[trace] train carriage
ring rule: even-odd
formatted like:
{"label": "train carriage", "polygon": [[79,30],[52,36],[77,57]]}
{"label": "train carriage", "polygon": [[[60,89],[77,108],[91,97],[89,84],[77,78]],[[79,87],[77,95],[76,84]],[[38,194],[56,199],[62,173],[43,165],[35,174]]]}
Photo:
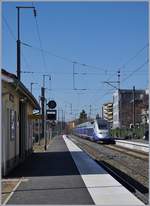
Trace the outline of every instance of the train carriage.
{"label": "train carriage", "polygon": [[99,142],[104,143],[115,143],[115,141],[109,134],[109,130],[108,125],[106,120],[102,119],[97,119],[92,121],[86,122],[76,126],[76,128],[74,130],[75,135],[77,135],[83,138],[86,138],[99,143]]}

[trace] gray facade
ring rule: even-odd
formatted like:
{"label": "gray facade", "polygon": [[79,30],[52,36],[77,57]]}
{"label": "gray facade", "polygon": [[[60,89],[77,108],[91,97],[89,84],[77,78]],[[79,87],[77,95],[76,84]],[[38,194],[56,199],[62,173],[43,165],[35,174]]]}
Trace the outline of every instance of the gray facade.
{"label": "gray facade", "polygon": [[[148,105],[148,98],[145,90],[135,90],[134,97],[133,94],[133,90],[121,89],[123,90],[117,90],[113,95],[113,128],[130,127],[133,123],[134,120],[132,119],[135,119],[135,124],[141,124],[142,120],[141,118],[142,118],[141,114],[143,109],[146,109]],[[135,99],[135,101],[132,100]],[[134,111],[135,108],[135,113]]]}
{"label": "gray facade", "polygon": [[119,112],[120,114],[119,105],[119,91],[117,90],[113,95],[113,128],[114,128],[120,127],[120,123]]}

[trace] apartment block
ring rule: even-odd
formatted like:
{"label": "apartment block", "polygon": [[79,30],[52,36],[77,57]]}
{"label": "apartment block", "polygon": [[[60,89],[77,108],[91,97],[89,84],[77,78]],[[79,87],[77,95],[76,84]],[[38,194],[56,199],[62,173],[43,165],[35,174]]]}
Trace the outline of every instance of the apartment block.
{"label": "apartment block", "polygon": [[142,115],[143,111],[148,111],[148,104],[149,100],[148,94],[146,90],[138,90],[124,89],[120,89],[122,90],[117,90],[113,95],[113,128],[119,128],[124,127],[128,128],[133,124],[138,125],[142,124],[143,120],[142,121],[143,116]]}
{"label": "apartment block", "polygon": [[108,124],[111,126],[112,126],[113,120],[113,103],[111,102],[106,102],[108,103],[104,103],[102,107],[102,118],[106,120],[107,120]]}

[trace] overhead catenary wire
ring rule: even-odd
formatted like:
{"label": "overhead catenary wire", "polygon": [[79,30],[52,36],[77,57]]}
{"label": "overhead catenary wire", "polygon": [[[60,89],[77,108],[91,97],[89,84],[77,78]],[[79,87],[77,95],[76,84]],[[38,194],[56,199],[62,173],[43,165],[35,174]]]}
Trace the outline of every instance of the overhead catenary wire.
{"label": "overhead catenary wire", "polygon": [[[55,57],[63,60],[69,63],[72,63],[77,62],[75,63],[84,67],[93,68],[97,69],[102,72],[104,72],[104,75],[106,75],[106,69],[102,69],[101,67],[96,66],[83,63],[79,62],[80,61],[75,61],[72,59],[58,55],[59,54],[55,54],[51,51],[47,50],[42,50],[43,52]],[[148,45],[147,43],[145,46],[136,53],[137,54],[127,60],[123,65],[124,67],[130,62],[138,56]],[[39,48],[35,46],[28,43],[27,42],[28,47],[32,48],[32,49],[41,51],[41,48]],[[118,73],[115,71],[116,72],[111,71],[111,72],[107,70],[107,73],[113,73],[107,81]],[[121,71],[121,66],[120,68],[116,71]],[[84,76],[85,75],[89,73],[84,72]],[[128,71],[122,71],[125,72],[130,72]]]}
{"label": "overhead catenary wire", "polygon": [[[146,61],[134,70],[125,78],[122,80],[122,84],[123,83],[130,78],[137,72],[143,68],[144,66],[148,64],[149,60],[148,58]],[[111,92],[107,92],[103,94],[100,98],[102,98]],[[114,89],[113,90],[114,92]]]}
{"label": "overhead catenary wire", "polygon": [[[38,23],[36,17],[36,13],[35,9],[33,10],[36,21],[36,25],[38,38],[40,43],[40,50],[42,55],[43,63],[44,68],[46,68],[46,64],[45,57],[42,51],[43,50],[42,45],[41,39],[40,36],[39,28]],[[7,20],[3,14],[3,20],[11,36],[16,43],[17,39],[11,27],[7,21]],[[31,65],[30,67],[26,57],[25,56],[22,50],[21,55],[22,57],[26,66],[26,68],[31,68]],[[21,43],[22,45],[30,47],[30,45],[26,43],[21,41]],[[25,73],[29,73],[33,74],[35,72],[27,72]],[[24,73],[23,71],[20,72]]]}
{"label": "overhead catenary wire", "polygon": [[[125,62],[123,63],[121,67],[118,68],[116,72],[107,79],[107,81],[111,81],[109,80],[113,78],[111,77],[114,77],[118,72],[120,78],[121,73],[123,73],[122,69],[124,68],[131,62],[142,52],[147,48],[148,48],[149,44],[150,43],[146,43],[145,45],[136,52],[136,54],[131,57]],[[120,83],[120,79],[119,81],[119,85],[122,81]],[[126,70],[126,72],[130,72],[128,71]]]}
{"label": "overhead catenary wire", "polygon": [[[57,54],[54,54],[53,52],[45,50],[42,48],[42,44],[40,34],[39,27],[36,15],[34,15],[35,17],[37,31],[38,37],[40,44],[40,48],[37,47],[30,44],[24,43],[26,42],[20,42],[24,45],[29,47],[33,49],[39,50],[42,54],[43,64],[46,65],[46,63],[44,53],[47,53],[51,55],[64,60],[71,63],[75,62],[80,65],[86,67],[94,68],[104,70],[102,71],[106,72],[106,69],[103,69],[97,66],[92,65],[79,62],[80,61],[75,61],[69,58],[64,57]],[[144,49],[148,47],[149,44],[147,42],[147,44],[142,47],[142,48],[137,51],[135,55],[130,58],[124,63],[123,62],[123,66],[119,68],[120,71],[122,67],[124,67],[130,62],[138,56]],[[6,19],[3,14],[4,21],[6,24],[10,33],[14,40],[16,40],[16,38],[13,32]],[[34,6],[34,4],[32,1],[32,5]],[[113,76],[117,73],[115,72]],[[107,73],[109,72],[108,70]],[[112,78],[112,75],[111,76]]]}
{"label": "overhead catenary wire", "polygon": [[[88,64],[82,63],[79,61],[78,61],[65,57],[62,56],[54,53],[51,51],[42,49],[43,52],[50,55],[63,60],[69,63],[74,63],[74,62],[79,65],[85,67],[91,68],[99,70],[106,72],[106,69],[103,69],[100,67]],[[28,46],[28,47],[33,49],[36,50],[41,51],[41,48],[35,46],[28,43],[24,43],[24,42],[21,44]]]}
{"label": "overhead catenary wire", "polygon": [[[37,18],[36,10],[34,8],[34,14],[36,26],[36,29],[39,42],[40,49],[43,63],[44,68],[46,71],[47,67],[45,57],[43,50],[42,42],[41,39],[39,26]],[[34,3],[32,1],[32,5],[35,7]]]}
{"label": "overhead catenary wire", "polygon": [[4,13],[2,17],[3,17],[3,20],[5,24],[6,25],[9,32],[13,39],[16,41],[17,39],[12,29],[9,25],[6,18],[5,19]]}
{"label": "overhead catenary wire", "polygon": [[[28,70],[22,70],[21,72],[25,74],[30,74],[43,75],[46,73],[37,71],[35,72],[31,70],[30,71]],[[77,76],[77,74],[81,75],[79,74],[84,75],[90,75],[95,76],[100,75],[107,76],[103,73],[98,72],[100,73],[93,73],[87,72],[89,73],[84,74],[86,73],[75,73]],[[70,72],[51,72],[51,74],[56,75],[62,75],[60,76],[65,75],[70,75],[71,77],[72,73]],[[135,75],[145,75],[148,73],[145,71],[139,71],[138,74]],[[29,64],[26,58],[24,59],[27,66],[27,68],[31,68],[31,66],[29,66]],[[132,72],[132,70],[129,70],[122,73],[127,74],[130,72]],[[110,74],[114,74],[114,72],[111,73],[110,71]],[[116,76],[116,71],[115,74]]]}
{"label": "overhead catenary wire", "polygon": [[[14,33],[13,32],[6,19],[4,19],[5,23],[6,24],[10,34],[11,34],[12,38],[16,41],[16,38]],[[39,74],[43,75],[45,73],[41,72],[34,72],[30,70],[31,71],[21,71],[22,73],[33,74]],[[28,62],[23,53],[22,52],[22,56],[25,63],[27,67],[30,67]],[[70,60],[64,57],[58,56],[60,55],[55,55],[56,57],[61,58],[68,61],[72,63],[72,60]],[[24,42],[21,42],[21,44],[28,47],[32,47],[32,46]],[[77,63],[83,66],[90,67],[92,67],[92,65],[83,64],[78,62]],[[38,31],[39,41],[41,42],[39,31],[38,27],[38,23],[37,25],[37,29]],[[40,49],[39,47],[38,50],[43,51],[44,51],[42,48],[42,44],[40,43],[41,46],[40,45]],[[76,92],[81,90],[81,91],[84,89],[75,89]],[[99,67],[93,66],[94,68],[98,68]],[[84,90],[86,89],[83,90],[86,91],[88,90],[89,92],[89,89]],[[43,62],[45,62],[44,60]],[[37,24],[37,21],[36,22]],[[44,64],[45,66],[45,63]]]}
{"label": "overhead catenary wire", "polygon": [[99,97],[100,101],[101,99],[108,95],[112,93],[113,90],[114,92],[114,89],[110,89],[110,90],[97,97],[97,98],[92,100],[95,102],[96,102]]}
{"label": "overhead catenary wire", "polygon": [[[4,15],[4,13],[2,17],[3,17],[3,20],[9,32],[9,33],[14,41],[15,41],[16,43],[17,39],[14,32],[13,31],[8,22]],[[23,57],[24,63],[25,63],[27,68],[30,67],[26,57],[25,56],[23,50],[21,53],[22,59]]]}
{"label": "overhead catenary wire", "polygon": [[[144,49],[148,47],[148,44],[147,44],[139,50],[133,57],[129,58],[129,60],[128,60],[124,63],[122,67],[124,68],[126,66],[134,59],[143,51],[144,51]],[[9,25],[6,21],[6,18],[4,21],[6,25],[7,23],[7,27],[10,33],[14,40],[15,39],[16,41],[15,35],[14,35],[12,30]],[[101,69],[101,68],[96,66],[85,64],[82,63],[77,61],[77,63],[83,66],[91,67]],[[53,54],[54,55],[59,58],[63,59],[71,63],[73,62],[73,60],[63,57],[59,55]],[[129,78],[134,74],[140,70],[141,69],[137,68],[136,71],[131,72],[125,79],[122,80],[125,81],[127,80],[124,80]],[[46,51],[44,50],[43,49],[44,48],[38,48],[39,51],[41,51],[43,50],[43,53]],[[31,45],[24,43],[25,45],[30,47],[33,48]],[[45,52],[47,52],[52,55],[52,52],[48,51]],[[115,74],[113,75],[116,75],[116,71]],[[102,70],[105,71],[107,70]],[[112,74],[111,77],[112,79]],[[23,42],[22,43],[23,45]],[[142,67],[143,69],[143,66]]]}
{"label": "overhead catenary wire", "polygon": [[123,67],[124,68],[133,60],[143,51],[147,48],[148,48],[149,44],[150,43],[146,43],[142,48],[137,51],[135,55],[130,58],[124,63],[122,67],[120,67],[120,71]]}
{"label": "overhead catenary wire", "polygon": [[124,82],[131,77],[137,72],[143,68],[144,66],[148,64],[149,60],[148,58],[146,61],[137,68],[130,73],[127,77],[122,80],[122,82]]}

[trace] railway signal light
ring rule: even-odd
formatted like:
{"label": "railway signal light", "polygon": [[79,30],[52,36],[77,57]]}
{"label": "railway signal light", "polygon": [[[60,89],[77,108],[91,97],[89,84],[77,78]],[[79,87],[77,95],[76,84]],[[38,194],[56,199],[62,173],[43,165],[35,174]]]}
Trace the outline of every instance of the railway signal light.
{"label": "railway signal light", "polygon": [[52,100],[47,103],[49,104],[47,104],[50,109],[54,109],[57,105],[55,101],[53,100]]}

